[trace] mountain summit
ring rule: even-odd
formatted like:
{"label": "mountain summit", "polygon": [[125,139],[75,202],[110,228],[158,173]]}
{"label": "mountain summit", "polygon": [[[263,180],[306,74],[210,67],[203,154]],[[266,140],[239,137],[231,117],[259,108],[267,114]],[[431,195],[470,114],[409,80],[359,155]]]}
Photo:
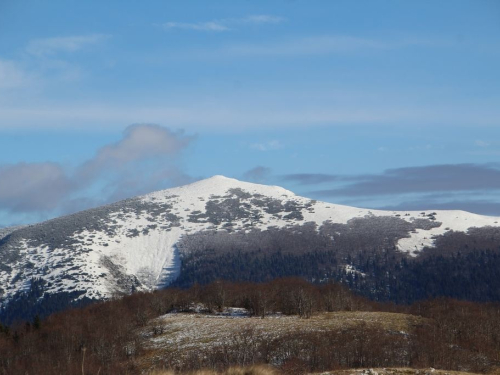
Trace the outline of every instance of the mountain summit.
{"label": "mountain summit", "polygon": [[[383,211],[363,209],[321,202],[298,196],[282,187],[255,184],[221,176],[215,176],[188,185],[160,191],[32,225],[2,232],[0,239],[0,305],[5,313],[13,302],[42,304],[55,299],[61,304],[108,298],[114,295],[164,287],[172,283],[183,286],[193,282],[207,282],[216,277],[257,281],[272,277],[295,275],[319,281],[332,279],[350,283],[359,291],[370,290],[369,280],[379,280],[379,276],[371,274],[375,265],[385,272],[391,272],[405,263],[434,256],[452,256],[458,252],[494,249],[497,254],[500,243],[499,229],[500,218],[482,216],[460,211]],[[394,292],[382,296],[391,300]],[[234,270],[236,263],[241,271]]]}

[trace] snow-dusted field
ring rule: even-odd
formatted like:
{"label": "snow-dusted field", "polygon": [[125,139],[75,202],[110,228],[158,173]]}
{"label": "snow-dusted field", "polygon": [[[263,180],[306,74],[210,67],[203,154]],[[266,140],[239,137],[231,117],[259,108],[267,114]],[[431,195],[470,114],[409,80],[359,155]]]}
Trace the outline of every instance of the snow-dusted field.
{"label": "snow-dusted field", "polygon": [[[256,345],[261,339],[271,340],[285,337],[290,334],[317,332],[322,333],[334,329],[353,327],[359,324],[365,324],[369,327],[379,327],[385,330],[402,334],[410,331],[411,327],[421,323],[421,319],[415,316],[393,313],[371,312],[337,312],[316,315],[309,319],[301,319],[296,316],[269,316],[263,319],[256,317],[247,317],[239,315],[216,315],[196,313],[174,313],[165,315],[152,321],[149,326],[142,330],[142,336],[149,352],[148,359],[152,364],[164,357],[164,353],[169,353],[170,358],[177,358],[179,363],[189,358],[192,353],[224,347],[231,347],[241,345]],[[155,330],[162,334],[154,334]]]}

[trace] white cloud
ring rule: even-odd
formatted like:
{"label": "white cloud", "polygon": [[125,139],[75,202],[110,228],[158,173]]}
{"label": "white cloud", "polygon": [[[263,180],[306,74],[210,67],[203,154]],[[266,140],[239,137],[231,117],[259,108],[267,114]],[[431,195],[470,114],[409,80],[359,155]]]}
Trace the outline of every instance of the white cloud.
{"label": "white cloud", "polygon": [[267,151],[283,149],[285,147],[284,146],[280,141],[276,140],[271,140],[266,142],[260,143],[255,143],[249,146],[252,150],[253,149],[260,151]]}
{"label": "white cloud", "polygon": [[[389,50],[414,45],[434,45],[437,43],[424,40],[415,39],[385,40],[339,35],[325,35],[321,36],[303,37],[256,44],[240,44],[224,47],[225,55],[240,56],[286,56],[309,55],[316,55],[336,53],[350,53],[371,50]],[[220,55],[221,51],[217,51],[217,55]]]}
{"label": "white cloud", "polygon": [[[86,71],[78,63],[66,61],[59,56],[58,52],[75,52],[100,43],[109,38],[109,35],[99,34],[93,34],[81,36],[57,37],[31,40],[25,48],[26,53],[18,60],[8,60],[0,58],[0,94],[13,90],[22,90],[23,95],[18,98],[30,96],[44,88],[61,83],[74,82],[80,80]],[[10,99],[6,96],[3,97]]]}
{"label": "white cloud", "polygon": [[242,22],[260,24],[275,24],[283,22],[285,20],[283,17],[268,15],[251,15],[249,16],[241,19],[236,19],[236,23],[239,20]]}
{"label": "white cloud", "polygon": [[129,126],[124,132],[123,138],[119,142],[105,146],[98,151],[95,157],[82,165],[78,172],[78,179],[82,181],[94,178],[103,172],[111,170],[117,171],[124,168],[130,163],[140,162],[147,159],[151,159],[159,157],[172,157],[187,147],[194,137],[190,136],[186,136],[181,132],[173,132],[166,128],[156,125],[143,124]]}
{"label": "white cloud", "polygon": [[33,76],[28,73],[23,69],[22,69],[18,63],[12,61],[0,59],[0,90],[16,89],[25,87],[30,85],[33,81]]}
{"label": "white cloud", "polygon": [[172,29],[179,29],[200,31],[217,32],[229,31],[239,26],[251,24],[259,25],[264,24],[277,24],[285,20],[283,19],[285,18],[271,15],[252,15],[241,18],[230,18],[215,20],[204,22],[186,23],[188,22],[167,22],[160,25],[163,28],[167,30]]}
{"label": "white cloud", "polygon": [[70,36],[45,38],[32,40],[28,45],[26,50],[29,53],[36,56],[41,56],[52,55],[61,52],[75,52],[87,47],[99,44],[110,38],[110,35],[100,34],[91,34],[93,35]]}
{"label": "white cloud", "polygon": [[175,22],[168,22],[161,25],[164,29],[182,29],[186,30],[207,31],[216,31],[214,32],[228,31],[229,29],[228,27],[216,21],[212,21],[210,22],[191,23]]}
{"label": "white cloud", "polygon": [[476,140],[475,143],[475,145],[479,147],[484,147],[482,148],[490,146],[490,143],[482,140]]}
{"label": "white cloud", "polygon": [[[268,128],[275,129],[291,127],[328,126],[351,124],[370,124],[374,126],[382,124],[391,124],[402,127],[417,123],[443,127],[452,126],[498,126],[500,119],[500,110],[492,107],[487,103],[482,105],[478,103],[472,105],[464,102],[458,105],[448,107],[445,103],[438,102],[434,105],[417,105],[410,103],[401,103],[394,105],[398,98],[388,97],[380,97],[387,100],[375,101],[360,108],[356,101],[344,101],[340,98],[337,105],[318,104],[314,106],[308,105],[311,101],[302,104],[294,102],[294,105],[277,103],[273,108],[265,108],[258,95],[253,95],[255,102],[240,102],[227,98],[219,103],[202,104],[202,100],[193,100],[189,103],[180,102],[174,106],[144,106],[127,104],[69,103],[62,105],[47,104],[38,106],[27,103],[23,105],[0,105],[0,129],[38,128],[55,129],[121,128],[123,123],[137,123],[145,120],[150,123],[175,124],[180,127],[196,130],[216,129],[230,131],[236,131]],[[359,102],[365,97],[360,93]],[[289,97],[292,104],[294,98]],[[259,96],[265,97],[266,92]]]}
{"label": "white cloud", "polygon": [[[292,127],[340,126],[357,124],[370,126],[391,125],[399,127],[416,126],[436,126],[440,128],[450,128],[454,126],[498,126],[500,122],[500,110],[494,100],[481,98],[476,100],[444,94],[442,90],[430,88],[415,91],[374,89],[368,90],[343,88],[311,90],[298,86],[287,89],[259,89],[244,91],[235,96],[233,91],[219,92],[210,90],[195,92],[191,95],[174,97],[166,92],[162,94],[162,104],[153,94],[142,97],[133,96],[135,102],[113,98],[105,103],[90,99],[85,102],[69,99],[56,102],[41,99],[35,103],[22,98],[12,105],[0,100],[0,129],[38,128],[55,129],[101,129],[108,128],[121,129],[124,123],[145,123],[170,124],[193,131],[219,130],[235,132],[259,129],[282,129]],[[419,97],[428,97],[423,102]]]}

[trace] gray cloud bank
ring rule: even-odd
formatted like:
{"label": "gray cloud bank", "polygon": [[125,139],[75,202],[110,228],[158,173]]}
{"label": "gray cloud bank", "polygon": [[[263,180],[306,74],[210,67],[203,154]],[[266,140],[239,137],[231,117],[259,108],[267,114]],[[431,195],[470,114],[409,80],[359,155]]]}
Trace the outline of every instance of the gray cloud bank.
{"label": "gray cloud bank", "polygon": [[73,185],[69,178],[61,166],[55,163],[21,163],[16,164],[0,166],[0,208],[16,212],[21,212],[50,210],[56,208],[60,201],[61,197],[66,197],[69,192],[73,190]]}
{"label": "gray cloud bank", "polygon": [[[333,199],[337,201],[349,200],[348,204],[367,206],[357,202],[367,202],[373,208],[393,210],[457,209],[488,215],[500,215],[500,203],[494,198],[500,190],[500,163],[478,164],[449,164],[389,169],[379,174],[351,175],[319,174],[292,174],[281,176],[281,181],[296,184],[302,186],[330,186],[326,188],[309,191],[309,195],[322,199]],[[387,201],[396,203],[388,205]]]}
{"label": "gray cloud bank", "polygon": [[289,182],[294,182],[298,183],[302,185],[319,184],[327,182],[339,181],[346,177],[336,175],[322,174],[313,174],[303,173],[301,174],[290,174],[282,176],[282,180]]}
{"label": "gray cloud bank", "polygon": [[[492,190],[500,190],[500,164],[493,163],[489,164],[462,164],[436,165],[417,167],[410,167],[386,170],[381,174],[350,176],[323,175],[323,183],[328,177],[333,181],[340,181],[346,183],[345,186],[329,189],[315,191],[314,194],[322,196],[366,196],[434,192]],[[293,180],[305,185],[311,179],[311,175],[299,175]]]}
{"label": "gray cloud bank", "polygon": [[[129,126],[124,132],[122,137],[118,142],[102,147],[94,157],[69,172],[57,163],[22,163],[0,166],[0,210],[12,213],[67,213],[135,195],[175,185],[191,182],[191,178],[183,173],[176,165],[182,154],[195,138],[180,131],[175,132],[156,125],[143,124]],[[97,198],[88,198],[86,192],[97,187],[102,194]]]}
{"label": "gray cloud bank", "polygon": [[349,196],[376,195],[383,195],[401,193],[484,190],[500,189],[500,163],[489,163],[487,164],[459,164],[437,165],[389,169],[380,174],[350,175],[318,174],[303,173],[299,174],[289,174],[281,176],[281,180],[302,185],[310,185],[331,182],[340,182],[347,185],[343,187],[314,191],[314,193],[325,196],[332,195],[336,196],[345,195]]}

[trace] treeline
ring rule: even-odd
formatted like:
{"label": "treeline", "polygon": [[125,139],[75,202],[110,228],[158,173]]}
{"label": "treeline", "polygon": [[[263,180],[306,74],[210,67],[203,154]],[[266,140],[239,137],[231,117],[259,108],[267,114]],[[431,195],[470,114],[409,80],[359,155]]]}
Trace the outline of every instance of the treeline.
{"label": "treeline", "polygon": [[[471,249],[467,252],[460,252],[444,255],[435,250],[426,252],[422,257],[414,259],[403,258],[391,252],[367,253],[349,256],[341,262],[334,250],[300,253],[256,251],[240,251],[193,253],[184,256],[180,276],[174,281],[173,286],[188,288],[195,284],[209,284],[220,278],[233,282],[242,281],[254,283],[267,282],[277,278],[297,276],[319,285],[333,281],[341,283],[357,293],[371,299],[378,301],[390,301],[401,304],[408,304],[425,299],[444,297],[484,302],[491,301],[500,301],[500,280],[497,276],[500,265],[500,253],[495,251]],[[79,296],[83,291],[64,292],[56,294],[45,293],[46,283],[41,279],[32,279],[30,289],[18,292],[7,305],[0,309],[0,321],[9,325],[17,319],[30,320],[37,315],[44,317],[70,307],[84,306],[95,301]]]}
{"label": "treeline", "polygon": [[459,234],[450,234],[445,238],[450,244],[441,239],[439,243],[445,251],[441,251],[441,247],[425,249],[417,258],[407,257],[392,245],[386,248],[371,246],[363,243],[363,247],[345,249],[327,242],[321,234],[304,224],[300,232],[288,232],[284,230],[268,231],[261,235],[257,232],[231,234],[227,233],[198,233],[184,238],[180,245],[182,260],[180,275],[172,285],[186,288],[196,283],[207,284],[219,278],[232,281],[265,282],[281,277],[300,277],[314,283],[323,283],[329,280],[343,283],[356,292],[376,301],[390,301],[402,304],[410,304],[423,299],[446,297],[482,302],[500,301],[500,279],[496,275],[500,266],[500,252],[497,248],[481,247],[485,240],[473,246],[456,247],[454,251],[450,250]]}
{"label": "treeline", "polygon": [[170,364],[176,363],[176,370],[189,370],[201,368],[223,369],[233,365],[250,365],[256,363],[267,363],[278,367],[288,374],[300,374],[308,372],[357,367],[432,367],[453,370],[484,372],[500,365],[500,305],[465,302],[447,299],[436,299],[405,306],[377,303],[355,295],[342,285],[337,284],[313,285],[301,279],[291,278],[256,284],[217,281],[207,285],[195,285],[189,289],[168,289],[151,293],[141,293],[52,315],[46,319],[14,324],[9,327],[0,326],[0,375],[57,374],[139,374],[143,369],[143,358],[149,355],[144,344],[144,331],[157,335],[163,332],[162,324],[152,324],[152,319],[173,311],[186,312],[203,305],[205,312],[218,312],[229,306],[246,308],[251,315],[266,319],[271,314],[297,315],[305,319],[319,313],[341,311],[378,311],[407,313],[422,317],[421,323],[404,332],[391,332],[386,329],[361,322],[357,325],[321,331],[299,332],[264,337],[253,332],[244,331],[217,347],[200,348],[182,364],[166,354],[157,362],[168,368]]}
{"label": "treeline", "polygon": [[500,227],[469,228],[468,233],[449,231],[435,238],[435,246],[427,248],[414,257],[398,250],[397,244],[400,239],[408,237],[413,230],[437,227],[441,224],[432,220],[432,214],[428,214],[410,223],[398,217],[368,217],[352,219],[346,225],[326,222],[318,228],[313,222],[291,227],[228,232],[222,231],[203,231],[183,236],[178,245],[182,260],[180,277],[174,281],[175,286],[188,287],[196,283],[207,284],[219,278],[235,281],[266,282],[278,277],[301,277],[315,283],[320,283],[330,280],[345,284],[358,293],[374,300],[408,304],[424,299],[440,297],[448,297],[483,302],[500,300],[500,278],[495,276],[500,266]]}
{"label": "treeline", "polygon": [[82,297],[83,291],[62,292],[51,294],[45,292],[47,283],[46,281],[40,278],[33,278],[30,283],[29,290],[21,290],[14,294],[8,302],[0,310],[0,322],[7,324],[11,324],[16,321],[30,321],[36,316],[44,318],[55,312],[66,310],[70,307],[83,307],[96,301],[86,297]]}

